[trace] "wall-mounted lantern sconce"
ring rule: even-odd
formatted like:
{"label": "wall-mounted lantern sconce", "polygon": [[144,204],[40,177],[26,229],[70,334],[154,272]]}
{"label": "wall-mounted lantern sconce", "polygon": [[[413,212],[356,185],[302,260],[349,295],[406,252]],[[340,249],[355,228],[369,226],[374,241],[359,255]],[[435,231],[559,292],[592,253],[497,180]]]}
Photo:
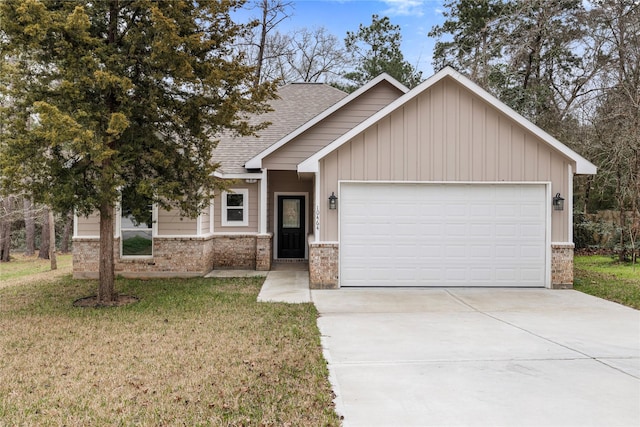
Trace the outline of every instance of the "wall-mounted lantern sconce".
{"label": "wall-mounted lantern sconce", "polygon": [[331,210],[335,210],[337,207],[337,196],[335,196],[334,192],[332,192],[328,199],[329,201],[329,209]]}
{"label": "wall-mounted lantern sconce", "polygon": [[553,209],[559,211],[565,210],[564,209],[564,201],[565,199],[560,196],[560,193],[557,193],[553,198]]}

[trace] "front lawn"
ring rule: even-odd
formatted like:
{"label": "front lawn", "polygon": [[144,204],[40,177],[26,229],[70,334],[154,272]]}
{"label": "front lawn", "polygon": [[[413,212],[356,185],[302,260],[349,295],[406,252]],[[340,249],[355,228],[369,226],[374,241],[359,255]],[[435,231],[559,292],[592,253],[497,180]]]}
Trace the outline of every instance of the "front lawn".
{"label": "front lawn", "polygon": [[121,293],[139,296],[140,302],[129,306],[104,309],[75,308],[71,302],[94,292],[95,282],[73,280],[68,276],[51,283],[10,286],[0,290],[0,425],[179,425],[332,426],[341,423],[333,410],[332,395],[316,323],[317,311],[312,304],[297,305],[257,303],[256,298],[263,279],[118,280],[117,287]]}
{"label": "front lawn", "polygon": [[[31,276],[40,273],[50,273],[50,260],[37,258],[37,255],[31,256],[26,256],[21,253],[11,253],[11,262],[6,262],[0,263],[0,281],[4,283],[27,276]],[[71,273],[72,259],[72,254],[56,254],[56,261],[58,269],[66,274]]]}
{"label": "front lawn", "polygon": [[640,310],[640,264],[633,265],[629,263],[620,263],[611,257],[594,255],[595,256],[575,256],[574,261],[574,289],[605,299],[616,302],[635,308]]}

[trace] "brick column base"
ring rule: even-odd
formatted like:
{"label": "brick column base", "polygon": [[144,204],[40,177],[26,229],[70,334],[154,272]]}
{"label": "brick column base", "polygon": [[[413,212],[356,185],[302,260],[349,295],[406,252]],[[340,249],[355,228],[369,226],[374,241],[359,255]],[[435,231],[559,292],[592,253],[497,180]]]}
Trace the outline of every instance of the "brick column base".
{"label": "brick column base", "polygon": [[552,243],[551,275],[552,289],[569,289],[573,288],[573,265],[574,249],[575,245],[572,243]]}
{"label": "brick column base", "polygon": [[272,255],[272,234],[266,234],[264,235],[258,235],[256,238],[256,271],[268,271],[271,269]]}
{"label": "brick column base", "polygon": [[338,243],[319,243],[309,242],[309,280],[311,289],[338,289],[339,246]]}

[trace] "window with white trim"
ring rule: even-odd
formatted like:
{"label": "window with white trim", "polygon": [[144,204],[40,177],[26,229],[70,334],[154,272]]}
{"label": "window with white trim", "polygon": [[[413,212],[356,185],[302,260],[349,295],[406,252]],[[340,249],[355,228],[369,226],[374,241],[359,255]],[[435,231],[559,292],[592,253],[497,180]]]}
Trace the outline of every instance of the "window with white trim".
{"label": "window with white trim", "polygon": [[150,198],[136,195],[131,191],[124,190],[122,195],[121,206],[120,228],[121,244],[121,256],[126,257],[149,257],[153,256],[153,205]]}
{"label": "window with white trim", "polygon": [[221,195],[221,226],[248,226],[248,189],[233,189],[228,192],[224,190]]}

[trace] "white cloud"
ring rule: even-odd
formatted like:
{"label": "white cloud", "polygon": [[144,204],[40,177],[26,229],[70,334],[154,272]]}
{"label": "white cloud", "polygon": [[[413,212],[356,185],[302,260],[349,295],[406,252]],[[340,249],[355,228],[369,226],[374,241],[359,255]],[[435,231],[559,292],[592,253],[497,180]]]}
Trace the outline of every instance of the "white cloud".
{"label": "white cloud", "polygon": [[423,4],[425,0],[382,0],[389,8],[382,13],[390,16],[422,16],[424,13],[422,9]]}

